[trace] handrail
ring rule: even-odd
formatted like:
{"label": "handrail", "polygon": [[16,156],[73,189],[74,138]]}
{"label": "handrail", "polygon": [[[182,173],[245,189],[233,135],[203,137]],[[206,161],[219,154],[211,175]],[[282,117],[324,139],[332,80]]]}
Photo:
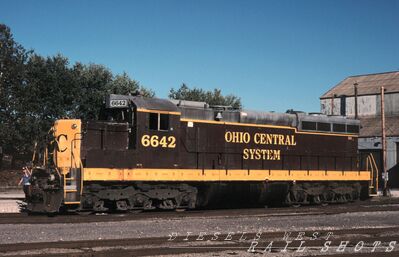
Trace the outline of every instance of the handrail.
{"label": "handrail", "polygon": [[[76,133],[75,132],[74,137],[71,141],[71,146],[70,150],[71,156],[71,161],[70,165],[71,169],[75,169],[82,168],[83,166],[80,157],[75,156],[74,152],[75,146],[75,141],[82,140],[82,138],[77,138],[77,135],[83,133]],[[64,198],[66,198],[66,183],[67,179],[66,178],[67,174],[63,174],[64,180]],[[82,177],[82,171],[81,169],[80,184],[80,195],[82,195],[83,181],[81,175]],[[73,180],[76,181],[77,181],[76,176],[75,176]],[[67,173],[70,174],[70,172]]]}
{"label": "handrail", "polygon": [[[71,141],[71,167],[72,169],[74,162],[75,164],[75,168],[77,168],[76,166],[74,152],[73,153],[74,145],[75,141],[82,140],[82,138],[76,138],[77,135],[81,135],[84,133],[76,133],[75,132],[74,137]],[[79,157],[79,161],[81,164],[81,161]]]}
{"label": "handrail", "polygon": [[80,182],[81,186],[80,195],[84,194],[83,193],[83,181],[84,169],[83,164],[81,158],[79,158],[80,164],[80,170],[81,168],[80,175],[80,180],[81,184]]}
{"label": "handrail", "polygon": [[[370,183],[370,188],[373,188],[377,194],[378,190],[378,186],[379,170],[374,157],[371,153],[367,155],[366,162],[366,170],[370,170],[371,174]],[[375,186],[374,183],[374,179],[375,181]],[[374,175],[375,172],[375,177]]]}
{"label": "handrail", "polygon": [[379,170],[374,157],[372,154],[370,154],[372,162],[373,162],[376,172],[376,189],[378,192],[378,184],[379,174]]}

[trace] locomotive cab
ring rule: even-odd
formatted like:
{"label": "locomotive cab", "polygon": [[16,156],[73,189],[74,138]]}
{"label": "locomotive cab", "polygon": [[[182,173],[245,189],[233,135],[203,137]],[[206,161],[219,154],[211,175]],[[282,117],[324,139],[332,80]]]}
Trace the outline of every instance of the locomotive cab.
{"label": "locomotive cab", "polygon": [[[101,112],[99,121],[88,121],[84,126],[84,135],[82,159],[85,167],[130,168],[143,167],[148,168],[173,165],[178,163],[178,155],[176,151],[178,148],[178,137],[180,122],[180,114],[175,106],[167,100],[157,99],[150,99],[139,96],[109,95],[106,99],[105,107]],[[163,150],[162,153],[167,155],[165,162],[159,163],[154,163],[154,161],[160,153],[159,149]],[[145,155],[137,155],[143,151],[149,152]]]}

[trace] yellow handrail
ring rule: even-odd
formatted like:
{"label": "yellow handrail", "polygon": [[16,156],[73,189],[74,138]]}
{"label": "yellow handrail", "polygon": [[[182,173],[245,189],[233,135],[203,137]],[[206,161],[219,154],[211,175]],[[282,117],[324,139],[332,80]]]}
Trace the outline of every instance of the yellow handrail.
{"label": "yellow handrail", "polygon": [[375,170],[376,170],[376,191],[378,191],[378,186],[379,172],[378,167],[375,160],[374,156],[371,154],[370,154],[372,162],[373,162]]}
{"label": "yellow handrail", "polygon": [[[367,156],[366,161],[366,170],[370,170],[371,174],[370,187],[374,189],[377,194],[378,190],[378,180],[379,172],[378,167],[375,160],[374,156],[371,153]],[[374,183],[374,178],[375,180],[375,186]],[[375,177],[374,175],[375,172]]]}
{"label": "yellow handrail", "polygon": [[[76,169],[80,168],[80,174],[81,172],[80,181],[80,195],[82,195],[83,191],[83,177],[82,179],[83,173],[83,166],[82,161],[80,157],[75,156],[73,149],[75,148],[75,144],[77,140],[82,140],[82,138],[76,138],[77,134],[75,134],[75,136],[71,143],[71,165],[71,169]],[[63,174],[64,176],[64,199],[66,196],[66,175],[68,174]],[[76,177],[73,179],[76,180]]]}

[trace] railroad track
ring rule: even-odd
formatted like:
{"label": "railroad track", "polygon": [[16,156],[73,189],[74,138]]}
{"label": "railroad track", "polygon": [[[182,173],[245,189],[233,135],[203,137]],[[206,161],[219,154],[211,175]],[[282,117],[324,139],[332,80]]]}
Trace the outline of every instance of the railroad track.
{"label": "railroad track", "polygon": [[79,215],[75,213],[62,214],[51,217],[44,215],[29,215],[26,213],[14,213],[0,214],[0,224],[32,224],[73,223],[102,222],[119,221],[152,219],[156,218],[163,219],[177,219],[187,217],[240,217],[244,216],[249,217],[264,217],[306,215],[328,215],[351,212],[374,211],[394,211],[399,210],[399,198],[388,198],[386,199],[373,199],[344,204],[337,204],[325,206],[303,206],[298,208],[292,207],[270,208],[254,208],[203,210],[193,210],[181,212],[179,211],[152,211],[136,213],[101,213],[86,215]]}

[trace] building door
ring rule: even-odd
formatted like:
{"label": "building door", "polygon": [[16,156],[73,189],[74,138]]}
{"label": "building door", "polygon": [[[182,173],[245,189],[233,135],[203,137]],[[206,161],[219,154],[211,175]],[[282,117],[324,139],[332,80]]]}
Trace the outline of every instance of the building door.
{"label": "building door", "polygon": [[393,156],[396,156],[396,164],[388,170],[389,174],[389,178],[388,185],[391,189],[398,189],[399,187],[399,142],[396,142],[396,150],[395,148],[396,154]]}
{"label": "building door", "polygon": [[396,145],[396,164],[399,165],[399,142],[397,142]]}

